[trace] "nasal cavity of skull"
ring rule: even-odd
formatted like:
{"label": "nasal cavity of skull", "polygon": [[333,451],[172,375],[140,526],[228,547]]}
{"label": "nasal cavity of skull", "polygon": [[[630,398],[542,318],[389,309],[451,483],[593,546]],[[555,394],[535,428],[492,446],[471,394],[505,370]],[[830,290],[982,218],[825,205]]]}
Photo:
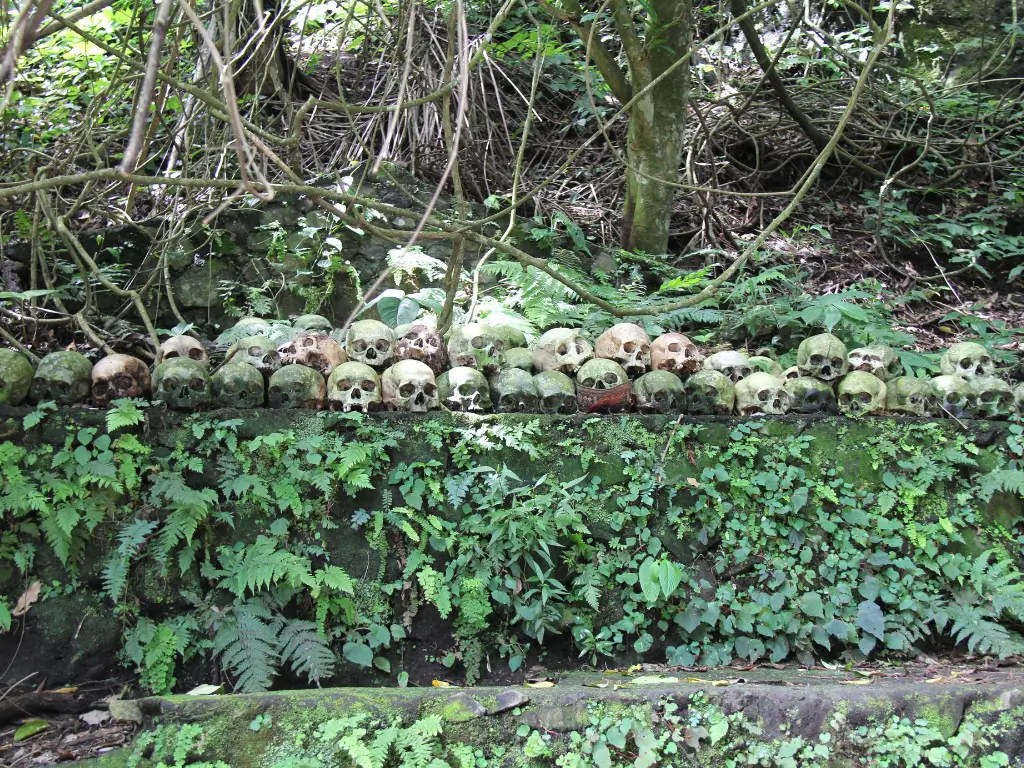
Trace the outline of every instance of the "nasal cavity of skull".
{"label": "nasal cavity of skull", "polygon": [[568,354],[568,345],[563,342],[557,348],[557,354],[562,355]]}

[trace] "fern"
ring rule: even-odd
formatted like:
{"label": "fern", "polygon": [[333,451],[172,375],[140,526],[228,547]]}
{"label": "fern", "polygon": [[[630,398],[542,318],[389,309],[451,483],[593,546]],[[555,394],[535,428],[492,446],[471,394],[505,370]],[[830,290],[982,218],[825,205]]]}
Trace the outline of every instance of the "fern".
{"label": "fern", "polygon": [[139,406],[145,402],[126,398],[117,400],[112,403],[113,407],[106,412],[106,424],[108,432],[112,433],[121,428],[138,425],[145,420],[145,415]]}
{"label": "fern", "polygon": [[977,496],[981,501],[988,502],[996,492],[1005,492],[1024,497],[1024,470],[1010,469],[997,469],[984,474],[977,488]]}
{"label": "fern", "polygon": [[219,579],[218,586],[229,591],[237,598],[244,598],[247,591],[254,595],[262,590],[284,582],[293,587],[314,583],[308,559],[286,551],[277,550],[277,541],[261,535],[250,545],[237,544],[234,549],[222,548],[219,553],[220,569],[204,568],[205,575]]}
{"label": "fern", "polygon": [[114,555],[107,563],[102,572],[103,591],[106,596],[115,602],[119,601],[125,585],[131,562],[159,524],[156,521],[134,520],[122,528],[118,536],[118,547]]}
{"label": "fern", "polygon": [[212,649],[224,668],[236,678],[237,689],[241,692],[255,692],[269,689],[280,662],[277,622],[269,609],[257,600],[236,605],[217,624]]}
{"label": "fern", "polygon": [[951,624],[950,631],[958,643],[965,643],[970,652],[997,655],[1002,658],[1024,652],[1024,638],[998,623],[1006,617],[1020,622],[1024,621],[1024,576],[1007,560],[990,563],[994,551],[989,550],[976,557],[967,576],[965,586],[954,594],[954,599],[934,616],[936,628],[942,631],[947,623]]}
{"label": "fern", "polygon": [[294,672],[305,676],[311,681],[319,685],[319,681],[330,676],[333,672],[336,658],[327,644],[327,640],[319,631],[317,625],[312,622],[295,620],[285,623],[278,639],[277,651],[282,663],[289,664]]}

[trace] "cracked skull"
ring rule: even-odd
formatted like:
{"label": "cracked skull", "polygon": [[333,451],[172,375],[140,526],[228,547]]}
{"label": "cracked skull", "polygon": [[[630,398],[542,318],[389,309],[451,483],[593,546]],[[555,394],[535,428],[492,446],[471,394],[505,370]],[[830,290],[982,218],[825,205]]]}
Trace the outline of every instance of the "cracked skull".
{"label": "cracked skull", "polygon": [[374,320],[363,320],[352,323],[347,332],[345,348],[352,360],[369,365],[377,370],[382,370],[392,365],[395,361],[395,341],[393,332],[387,325],[382,322]]}
{"label": "cracked skull", "polygon": [[382,388],[379,376],[369,365],[354,360],[337,366],[331,374],[327,382],[327,405],[333,411],[369,413],[378,410],[382,404]]}
{"label": "cracked skull", "polygon": [[271,375],[281,367],[281,360],[275,345],[271,339],[262,335],[253,335],[240,340],[228,351],[226,359],[231,362],[239,362],[248,363],[258,370],[265,379],[269,379]]}
{"label": "cracked skull", "polygon": [[396,329],[395,356],[397,360],[413,359],[425,363],[437,375],[442,374],[448,366],[448,360],[447,351],[441,334],[434,328],[424,324],[414,324]]}
{"label": "cracked skull", "polygon": [[178,335],[169,338],[161,344],[156,357],[156,364],[179,358],[185,358],[193,360],[202,364],[208,368],[210,364],[209,357],[203,344],[190,336]]}
{"label": "cracked skull", "polygon": [[641,413],[673,413],[683,411],[685,407],[685,395],[683,385],[678,376],[674,373],[667,370],[655,370],[641,376],[634,382],[634,390],[637,408]]}
{"label": "cracked skull", "polygon": [[848,359],[849,371],[861,371],[870,373],[884,382],[898,377],[902,368],[897,355],[891,348],[883,346],[868,346],[855,349],[849,352]]}
{"label": "cracked skull", "polygon": [[452,411],[478,413],[490,411],[492,406],[490,391],[487,380],[481,372],[468,366],[459,366],[446,371],[437,378],[437,385],[441,402]]}
{"label": "cracked skull", "polygon": [[249,409],[263,406],[265,402],[265,382],[261,373],[252,365],[239,361],[230,361],[214,373],[211,378],[212,399],[215,407]]}
{"label": "cracked skull", "polygon": [[391,410],[417,412],[421,413],[437,409],[439,405],[438,391],[434,374],[426,364],[415,360],[405,360],[397,363],[386,370],[381,378],[384,404]]}
{"label": "cracked skull", "polygon": [[268,383],[267,398],[269,407],[276,409],[301,409],[320,410],[324,407],[326,395],[326,383],[323,375],[313,368],[296,364],[289,364],[283,366],[272,375]]}
{"label": "cracked skull", "polygon": [[559,327],[550,329],[539,338],[533,352],[533,367],[539,372],[556,371],[571,377],[575,375],[583,364],[594,357],[594,349],[577,329]]}
{"label": "cracked skull", "polygon": [[940,370],[943,375],[959,376],[968,379],[980,376],[990,376],[994,374],[995,368],[994,362],[988,350],[981,344],[974,342],[960,342],[949,347],[940,358]]}
{"label": "cracked skull", "polygon": [[577,373],[576,379],[579,386],[586,389],[603,390],[611,389],[628,383],[629,379],[624,368],[614,361],[600,358],[596,358],[588,361],[582,365]]}
{"label": "cracked skull", "polygon": [[964,378],[952,375],[941,375],[931,379],[931,385],[935,398],[935,416],[948,416],[960,419],[973,418],[975,414],[975,398],[970,386]]}
{"label": "cracked skull", "polygon": [[702,369],[688,378],[684,384],[684,391],[686,395],[686,409],[688,413],[699,415],[713,415],[724,416],[732,413],[735,403],[735,386],[728,376],[720,371],[709,369]]}
{"label": "cracked skull", "polygon": [[579,411],[574,382],[569,376],[557,371],[543,371],[532,377],[539,397],[539,405],[541,412],[549,414],[571,415]]}
{"label": "cracked skull", "polygon": [[277,350],[282,366],[299,365],[311,368],[326,378],[339,365],[347,361],[347,355],[338,342],[326,334],[318,332],[305,332],[298,335],[291,341],[279,346]]}
{"label": "cracked skull", "polygon": [[839,409],[845,415],[853,418],[871,414],[881,414],[884,409],[886,400],[886,385],[878,378],[872,374],[865,371],[854,371],[845,375],[840,381],[837,388]]}
{"label": "cracked skull", "polygon": [[704,369],[721,372],[729,378],[731,382],[735,384],[753,373],[754,369],[750,366],[748,358],[740,352],[729,350],[725,350],[713,354],[707,357],[703,364]]}
{"label": "cracked skull", "polygon": [[594,347],[596,357],[615,361],[620,364],[630,378],[636,378],[647,371],[651,364],[651,342],[646,332],[638,325],[630,323],[621,323],[614,325],[599,336]]}
{"label": "cracked skull", "polygon": [[30,390],[30,396],[35,402],[54,401],[59,407],[85,403],[88,399],[90,393],[92,364],[81,353],[70,351],[61,351],[46,355],[39,364],[35,371]]}
{"label": "cracked skull", "polygon": [[157,365],[152,375],[153,395],[154,401],[162,402],[174,410],[198,410],[208,405],[211,399],[211,384],[208,370],[203,364],[189,358],[179,357]]}
{"label": "cracked skull", "polygon": [[813,377],[830,382],[835,381],[847,373],[848,368],[847,349],[839,338],[829,333],[823,333],[808,338],[801,342],[798,348],[797,359],[797,366],[801,375]]}
{"label": "cracked skull", "polygon": [[935,398],[933,388],[929,380],[903,376],[897,377],[886,383],[886,410],[889,412],[921,417],[932,416],[933,404]]}
{"label": "cracked skull", "polygon": [[694,373],[701,368],[705,357],[696,346],[687,336],[677,333],[665,333],[654,340],[651,345],[651,357],[652,371],[668,371],[684,378]]}
{"label": "cracked skull", "polygon": [[784,388],[790,397],[790,411],[798,414],[812,415],[833,413],[837,410],[835,394],[832,389],[831,385],[813,377],[798,377],[784,380]]}
{"label": "cracked skull", "polygon": [[975,409],[978,418],[991,419],[1005,419],[1012,415],[1015,407],[1013,392],[1009,384],[998,378],[990,376],[978,376],[968,381],[969,385],[974,396]]}
{"label": "cracked skull", "polygon": [[33,368],[29,360],[15,350],[5,349],[0,349],[0,405],[4,404],[14,406],[19,405],[28,395],[31,387],[34,374]]}
{"label": "cracked skull", "polygon": [[112,401],[123,398],[148,398],[151,390],[151,378],[149,368],[140,360],[130,355],[114,354],[101,359],[93,368],[91,374],[91,386],[93,405],[99,408],[107,408]]}
{"label": "cracked skull", "polygon": [[521,369],[507,369],[501,371],[490,379],[489,383],[495,410],[502,413],[519,412],[529,412],[538,410],[539,396],[531,374]]}
{"label": "cracked skull", "polygon": [[783,381],[777,376],[761,371],[756,371],[736,384],[736,403],[737,413],[744,416],[761,415],[781,415],[788,412],[790,404],[790,398],[784,387]]}

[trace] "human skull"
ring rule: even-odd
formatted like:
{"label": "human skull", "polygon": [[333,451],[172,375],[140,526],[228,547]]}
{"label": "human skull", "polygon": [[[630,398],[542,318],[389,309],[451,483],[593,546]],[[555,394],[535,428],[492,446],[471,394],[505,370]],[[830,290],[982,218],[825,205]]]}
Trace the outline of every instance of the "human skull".
{"label": "human skull", "polygon": [[[782,377],[784,381],[791,381],[802,377],[801,373],[798,366],[795,365],[783,370]],[[812,378],[810,377],[803,377],[804,378]]]}
{"label": "human skull", "polygon": [[637,408],[642,413],[662,413],[679,412],[685,410],[685,395],[683,385],[678,376],[668,370],[654,370],[639,377],[634,384],[634,390]]}
{"label": "human skull", "polygon": [[743,416],[764,415],[782,415],[789,411],[790,404],[790,397],[784,386],[782,379],[777,376],[761,371],[756,371],[735,385],[737,413]]}
{"label": "human skull", "polygon": [[468,366],[458,366],[441,374],[436,381],[440,399],[443,404],[453,411],[478,413],[489,412],[492,406],[490,392],[487,380],[481,372]]}
{"label": "human skull", "polygon": [[281,366],[300,365],[314,369],[324,377],[328,377],[335,367],[347,361],[347,355],[338,342],[326,334],[318,332],[305,332],[296,336],[293,340],[278,347],[277,351],[281,359]]}
{"label": "human skull", "polygon": [[327,382],[327,406],[333,411],[369,413],[378,410],[382,403],[382,389],[379,376],[368,364],[353,361],[339,364],[332,372]]}
{"label": "human skull", "polygon": [[447,351],[441,334],[434,328],[424,324],[418,323],[402,328],[396,329],[395,356],[397,360],[415,359],[428,365],[436,375],[442,374],[448,366],[448,360]]}
{"label": "human skull", "polygon": [[580,367],[594,356],[594,350],[590,343],[583,337],[578,329],[560,327],[549,329],[539,338],[533,352],[533,367],[539,372],[556,371],[571,377],[576,374]]}
{"label": "human skull", "polygon": [[307,314],[296,317],[292,323],[292,327],[301,331],[315,331],[329,334],[333,330],[331,322],[327,318],[317,314]]}
{"label": "human skull", "polygon": [[654,340],[651,345],[651,355],[652,371],[668,371],[684,378],[699,370],[704,360],[704,356],[696,346],[687,336],[677,333],[665,333]]}
{"label": "human skull", "polygon": [[31,389],[34,372],[33,368],[29,360],[16,351],[8,349],[0,349],[0,405],[18,406],[25,398]]}
{"label": "human skull", "polygon": [[268,384],[268,404],[271,409],[303,409],[320,410],[324,408],[326,393],[326,384],[323,375],[315,369],[300,364],[286,364],[272,375]]}
{"label": "human skull", "polygon": [[978,376],[968,381],[975,399],[975,407],[978,418],[993,419],[1006,419],[1013,413],[1015,408],[1013,392],[1009,384],[998,378],[991,376]]}
{"label": "human skull", "polygon": [[753,373],[754,369],[750,366],[748,358],[742,353],[730,350],[715,353],[707,357],[703,364],[704,369],[718,371],[724,374],[735,384]]}
{"label": "human skull", "polygon": [[271,339],[262,335],[253,335],[240,340],[227,352],[226,361],[248,363],[258,370],[265,379],[269,379],[271,375],[281,367],[281,360],[275,345]]}
{"label": "human skull", "polygon": [[801,342],[798,348],[797,359],[797,366],[801,375],[813,377],[830,382],[838,379],[848,372],[848,359],[846,347],[839,338],[829,333],[813,335]]}
{"label": "human skull", "polygon": [[781,378],[783,374],[783,368],[773,359],[766,356],[753,356],[748,358],[748,363],[755,372],[764,372]]}
{"label": "human skull", "polygon": [[649,336],[640,326],[632,323],[620,323],[614,325],[599,336],[594,346],[596,358],[613,360],[619,363],[631,378],[639,377],[650,368],[652,346]]}
{"label": "human skull", "polygon": [[61,351],[46,355],[39,364],[35,371],[30,390],[30,396],[36,402],[53,401],[60,406],[67,406],[84,403],[88,400],[90,392],[92,364],[81,353],[70,351]]}
{"label": "human skull", "polygon": [[895,378],[901,373],[902,367],[896,354],[891,348],[877,345],[858,348],[848,352],[849,371],[862,371],[870,373],[883,381],[888,381]]}
{"label": "human skull", "polygon": [[471,367],[480,370],[487,375],[495,374],[502,365],[505,351],[509,346],[506,336],[502,329],[477,323],[462,326],[457,326],[452,328],[447,347],[449,360],[455,366]]}
{"label": "human skull", "polygon": [[901,376],[886,382],[886,410],[889,412],[921,417],[933,416],[934,391],[930,381],[911,377]]}
{"label": "human skull", "polygon": [[595,358],[588,361],[581,366],[577,373],[576,379],[579,386],[588,389],[604,390],[611,389],[628,383],[629,379],[623,367],[611,360],[600,358]]}
{"label": "human skull", "polygon": [[346,336],[346,349],[350,357],[355,361],[369,365],[377,370],[382,370],[391,365],[395,360],[395,341],[393,331],[382,322],[374,320],[363,320],[352,323],[348,330]]}
{"label": "human skull", "polygon": [[533,370],[533,352],[527,348],[521,347],[514,347],[505,351],[501,370],[507,369],[514,368],[520,369],[532,374]]}
{"label": "human skull", "polygon": [[495,410],[502,413],[517,412],[534,412],[538,410],[539,396],[531,374],[521,369],[504,369],[491,378],[489,382]]}
{"label": "human skull", "polygon": [[[1024,383],[1019,383],[1013,390],[1014,400],[1016,409],[1019,415],[1024,416]],[[2,402],[2,398],[0,398],[0,402]]]}
{"label": "human skull", "polygon": [[231,360],[213,374],[211,378],[212,400],[215,407],[248,409],[262,407],[265,402],[265,382],[261,373],[252,365],[244,362]]}
{"label": "human skull", "polygon": [[391,410],[418,412],[422,413],[439,408],[438,390],[434,374],[426,364],[416,360],[403,360],[388,368],[381,377],[384,404]]}
{"label": "human skull", "polygon": [[958,376],[952,375],[941,375],[931,379],[931,384],[935,397],[935,414],[939,416],[946,415],[958,419],[973,418],[975,414],[975,396],[966,380]]}
{"label": "human skull", "polygon": [[886,385],[878,378],[872,374],[865,371],[854,371],[847,373],[838,383],[838,402],[840,411],[845,415],[854,418],[870,414],[881,414],[884,409],[886,401]]}
{"label": "human skull", "polygon": [[151,390],[151,376],[147,365],[133,356],[122,354],[113,354],[101,359],[91,370],[91,388],[94,407],[107,408],[112,401],[123,398],[148,398]]}
{"label": "human skull", "polygon": [[195,411],[207,406],[211,399],[211,385],[209,373],[204,364],[186,357],[177,357],[156,366],[152,377],[153,401],[162,402],[174,410]]}
{"label": "human skull", "polygon": [[156,365],[169,360],[179,358],[187,358],[199,362],[208,368],[210,364],[209,357],[202,343],[192,337],[184,335],[177,335],[169,338],[160,345],[156,358]]}
{"label": "human skull", "polygon": [[790,397],[790,412],[808,415],[827,414],[836,412],[836,397],[830,384],[813,377],[797,377],[784,380],[784,388]]}
{"label": "human skull", "polygon": [[578,403],[573,380],[565,374],[558,371],[543,371],[532,377],[539,397],[539,408],[543,413],[550,414],[570,415],[578,412]]}
{"label": "human skull", "polygon": [[253,317],[243,317],[235,323],[234,328],[241,332],[243,330],[249,335],[260,335],[269,336],[271,331],[271,323],[263,318]]}
{"label": "human skull", "polygon": [[940,370],[943,375],[951,375],[969,379],[978,376],[992,376],[996,370],[992,357],[984,346],[975,342],[959,342],[949,347],[940,358]]}
{"label": "human skull", "polygon": [[684,391],[686,395],[686,409],[688,413],[699,415],[715,415],[724,416],[732,413],[735,403],[735,384],[721,371],[705,368],[690,376],[684,384]]}

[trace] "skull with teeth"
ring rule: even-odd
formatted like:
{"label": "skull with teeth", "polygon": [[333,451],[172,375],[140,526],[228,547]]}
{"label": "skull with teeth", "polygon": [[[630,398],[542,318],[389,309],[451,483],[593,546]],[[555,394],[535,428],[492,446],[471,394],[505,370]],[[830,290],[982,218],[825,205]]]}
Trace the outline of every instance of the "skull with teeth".
{"label": "skull with teeth", "polygon": [[678,376],[667,370],[656,370],[647,373],[638,378],[634,384],[634,390],[638,410],[642,413],[662,413],[679,412],[685,410],[685,395],[683,385]]}
{"label": "skull with teeth", "polygon": [[211,384],[208,370],[202,363],[185,357],[179,357],[157,365],[153,373],[152,380],[154,401],[162,402],[172,409],[188,411],[198,410],[208,405],[211,399]]}
{"label": "skull with teeth", "polygon": [[437,386],[442,403],[453,411],[478,413],[491,411],[491,397],[487,380],[479,370],[465,366],[459,366],[442,373],[437,379]]}
{"label": "skull with teeth", "polygon": [[651,345],[651,355],[652,371],[668,371],[685,378],[700,369],[705,357],[696,346],[685,335],[677,333],[666,333],[655,339]]}
{"label": "skull with teeth", "polygon": [[[802,377],[798,366],[795,365],[783,370],[782,377],[784,381],[791,381]],[[803,377],[807,379],[811,377]]]}
{"label": "skull with teeth", "polygon": [[112,401],[123,398],[148,398],[151,388],[151,378],[149,369],[142,361],[132,356],[121,354],[112,354],[102,359],[93,367],[91,375],[92,383],[91,387],[93,403],[97,408],[107,408]]}
{"label": "skull with teeth", "polygon": [[781,415],[788,412],[790,404],[790,398],[780,377],[761,371],[756,371],[736,384],[736,404],[737,412],[742,416],[765,415]]}
{"label": "skull with teeth", "polygon": [[889,412],[921,417],[932,416],[934,392],[930,381],[911,377],[902,376],[894,378],[886,383],[886,410]]}
{"label": "skull with teeth", "polygon": [[891,348],[883,346],[869,346],[851,350],[848,355],[849,371],[862,371],[870,373],[883,381],[888,381],[897,377],[901,371],[901,365],[897,356]]}
{"label": "skull with teeth", "polygon": [[329,333],[332,331],[332,323],[326,318],[317,314],[307,314],[296,317],[293,321],[291,326],[299,331]]}
{"label": "skull with teeth", "polygon": [[281,360],[275,345],[271,339],[262,335],[254,335],[239,340],[228,352],[226,358],[230,362],[239,362],[248,363],[258,370],[265,379],[269,379],[271,375],[281,367]]}
{"label": "skull with teeth", "polygon": [[347,355],[338,342],[326,334],[318,332],[305,332],[296,336],[293,340],[278,347],[277,352],[280,357],[282,366],[299,365],[311,368],[319,373],[324,377],[329,376],[336,366],[347,361]]}
{"label": "skull with teeth", "polygon": [[436,329],[422,323],[418,323],[396,329],[395,356],[397,360],[414,359],[427,364],[436,375],[442,374],[447,367],[448,363],[447,351],[442,336]]}
{"label": "skull with teeth", "polygon": [[372,368],[364,363],[350,361],[337,366],[331,374],[327,382],[327,405],[333,411],[368,413],[379,409],[382,403],[382,389],[379,376]]}
{"label": "skull with teeth", "polygon": [[783,368],[772,358],[765,356],[753,356],[748,359],[748,363],[755,372],[759,371],[773,375],[781,378],[783,374]]}
{"label": "skull with teeth", "polygon": [[447,347],[449,359],[454,366],[471,367],[480,370],[486,375],[493,375],[500,369],[504,359],[504,354],[511,344],[501,328],[475,323],[463,326],[457,326],[452,328]]}
{"label": "skull with teeth", "polygon": [[555,371],[571,376],[575,375],[581,366],[594,357],[594,350],[590,343],[583,337],[578,329],[560,327],[549,329],[539,338],[533,352],[533,366],[538,372]]}
{"label": "skull with teeth", "polygon": [[1013,391],[1009,384],[995,377],[989,376],[978,376],[968,381],[975,399],[975,409],[979,418],[990,419],[1006,419],[1013,413],[1015,409]]}
{"label": "skull with teeth", "polygon": [[848,369],[847,349],[839,338],[829,333],[823,333],[808,338],[801,342],[798,348],[797,359],[797,366],[802,376],[808,376],[817,378],[823,381],[832,382],[845,375]]}
{"label": "skull with teeth", "polygon": [[943,375],[959,376],[963,378],[969,379],[979,376],[992,376],[996,370],[992,357],[984,346],[975,342],[962,342],[954,344],[948,348],[940,358],[940,370]]}
{"label": "skull with teeth", "polygon": [[53,400],[58,406],[67,406],[84,403],[88,400],[90,392],[92,364],[81,353],[70,351],[61,351],[46,355],[39,364],[35,371],[30,390],[30,396],[36,403]]}
{"label": "skull with teeth", "polygon": [[489,383],[496,411],[504,413],[515,412],[529,412],[538,410],[539,396],[533,378],[529,373],[521,369],[504,369],[491,378]]}
{"label": "skull with teeth", "polygon": [[611,389],[628,383],[629,379],[624,368],[614,361],[600,358],[594,358],[583,364],[577,373],[577,381],[579,386],[586,389],[605,390]]}
{"label": "skull with teeth", "polygon": [[732,413],[735,403],[735,384],[721,371],[705,368],[689,377],[684,384],[684,389],[686,396],[686,409],[688,413],[699,415],[713,415],[724,416]]}
{"label": "skull with teeth", "polygon": [[533,352],[527,348],[521,347],[515,347],[506,350],[501,368],[503,370],[513,368],[520,369],[532,374],[533,372]]}
{"label": "skull with teeth", "polygon": [[931,385],[935,398],[935,413],[938,417],[944,415],[959,419],[968,418],[973,418],[975,414],[975,398],[970,386],[964,378],[952,375],[941,375],[931,379]]}
{"label": "skull with teeth", "polygon": [[567,415],[574,414],[578,411],[578,403],[573,380],[567,375],[557,371],[543,371],[532,377],[539,397],[539,407],[542,413]]}
{"label": "skull with teeth", "polygon": [[17,406],[26,398],[31,388],[34,371],[29,360],[16,351],[7,349],[0,349],[0,405],[5,405]]}
{"label": "skull with teeth", "polygon": [[350,357],[355,361],[369,365],[377,370],[382,370],[391,365],[395,359],[395,343],[393,331],[382,322],[374,320],[363,320],[352,323],[347,332],[345,346]]}
{"label": "skull with teeth", "polygon": [[718,371],[724,374],[735,384],[753,373],[754,369],[750,366],[748,358],[743,354],[736,351],[727,350],[712,354],[706,358],[703,364],[704,369]]}
{"label": "skull with teeth", "polygon": [[403,360],[388,368],[381,377],[384,404],[391,410],[415,412],[421,413],[437,409],[439,405],[438,390],[433,372],[426,364],[416,360]]}
{"label": "skull with teeth", "polygon": [[289,364],[283,366],[272,375],[268,383],[268,406],[275,409],[301,409],[320,410],[324,408],[326,393],[326,385],[323,375],[313,368],[296,364]]}
{"label": "skull with teeth", "polygon": [[836,409],[836,398],[831,385],[813,377],[798,377],[784,380],[784,387],[790,398],[790,411],[795,413],[811,415],[834,413]]}
{"label": "skull with teeth", "polygon": [[613,326],[599,336],[594,346],[596,358],[613,360],[620,364],[630,378],[639,377],[651,367],[651,341],[645,331],[638,325],[630,323],[621,323]]}
{"label": "skull with teeth", "polygon": [[262,407],[265,402],[265,382],[261,373],[253,366],[244,362],[238,362],[231,360],[212,375],[211,380],[212,398],[215,407],[248,409]]}
{"label": "skull with teeth", "polygon": [[871,414],[881,414],[884,410],[886,399],[886,385],[878,378],[872,374],[865,371],[852,371],[844,376],[838,383],[838,402],[840,410],[844,415],[854,418]]}
{"label": "skull with teeth", "polygon": [[178,358],[187,358],[198,362],[209,368],[209,357],[202,343],[192,337],[184,335],[171,336],[161,344],[156,357],[156,364]]}

